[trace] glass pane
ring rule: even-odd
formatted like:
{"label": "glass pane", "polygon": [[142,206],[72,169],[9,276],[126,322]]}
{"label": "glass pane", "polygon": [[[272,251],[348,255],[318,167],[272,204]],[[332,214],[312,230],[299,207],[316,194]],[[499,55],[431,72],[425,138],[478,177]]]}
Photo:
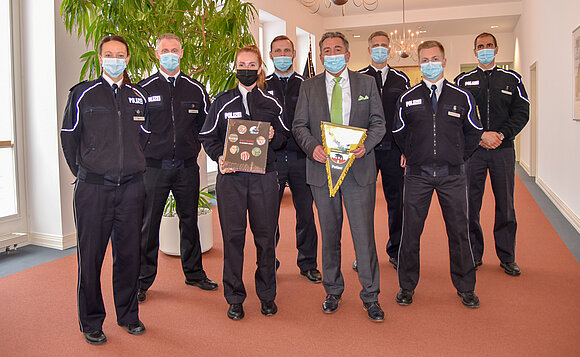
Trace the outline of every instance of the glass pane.
{"label": "glass pane", "polygon": [[[0,78],[4,78],[6,80],[0,81],[0,97],[4,104],[0,106],[0,141],[13,141],[13,135],[12,100],[11,88],[12,84],[11,77],[11,50],[10,46],[6,46],[7,51],[3,51],[0,57]],[[10,38],[11,33],[10,28],[10,1],[0,1],[0,43],[9,44],[11,43]],[[0,167],[5,167],[4,162],[0,161]]]}
{"label": "glass pane", "polygon": [[14,154],[14,150],[11,148],[0,148],[0,166],[3,168],[0,171],[0,217],[4,217],[16,214],[17,212],[17,203],[16,186],[15,175]]}

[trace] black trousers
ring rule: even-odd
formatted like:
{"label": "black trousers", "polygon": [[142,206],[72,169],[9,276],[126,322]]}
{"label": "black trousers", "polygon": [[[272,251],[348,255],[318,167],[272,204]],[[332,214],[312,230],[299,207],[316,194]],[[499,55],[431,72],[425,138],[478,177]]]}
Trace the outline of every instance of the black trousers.
{"label": "black trousers", "polygon": [[[278,173],[279,196],[278,216],[281,202],[287,183],[291,191],[293,204],[296,212],[296,246],[298,251],[297,264],[301,271],[305,271],[317,268],[317,251],[318,241],[313,210],[313,198],[310,188],[306,183],[306,158],[294,160],[284,160],[284,158],[279,158],[276,164],[277,173]],[[276,245],[278,244],[280,233],[278,228],[276,231]]]}
{"label": "black trousers", "polygon": [[387,204],[389,237],[386,248],[388,256],[396,258],[398,255],[400,240],[402,232],[402,225],[403,209],[402,198],[403,194],[404,170],[400,165],[401,153],[399,149],[393,144],[391,150],[375,150],[377,173],[380,171],[382,180],[383,193]]}
{"label": "black trousers", "polygon": [[163,212],[170,190],[175,199],[177,213],[179,218],[180,240],[180,251],[182,268],[186,278],[192,280],[206,278],[202,265],[201,250],[197,220],[197,212],[199,193],[199,167],[195,165],[190,167],[175,169],[164,169],[148,167],[145,176],[146,195],[143,225],[141,231],[141,263],[139,280],[140,288],[146,290],[150,288],[156,276],[158,263],[159,231]]}
{"label": "black trousers", "polygon": [[247,295],[243,282],[243,269],[245,238],[248,217],[256,248],[257,258],[255,276],[256,293],[261,301],[273,301],[276,296],[276,279],[275,232],[277,225],[278,191],[277,174],[273,170],[263,175],[247,173],[225,174],[218,173],[216,184],[216,191],[220,223],[223,240],[223,276],[224,294],[228,304],[243,303]]}
{"label": "black trousers", "polygon": [[106,313],[102,297],[100,280],[102,264],[110,237],[113,260],[113,291],[118,325],[126,325],[138,321],[137,291],[139,271],[140,249],[140,231],[145,193],[142,178],[117,186],[91,184],[80,181],[76,183],[74,195],[74,209],[77,235],[78,283],[77,292],[79,323],[82,332],[92,332],[101,330]]}
{"label": "black trousers", "polygon": [[514,206],[515,155],[514,148],[487,150],[480,147],[470,158],[467,167],[467,171],[469,179],[469,214],[470,220],[469,228],[474,257],[477,261],[482,259],[484,248],[484,241],[482,229],[480,223],[480,214],[486,179],[488,171],[495,200],[495,221],[493,230],[495,241],[496,254],[501,261],[506,263],[515,262],[515,245],[517,224]]}
{"label": "black trousers", "polygon": [[414,290],[419,281],[420,261],[419,253],[420,249],[420,238],[429,209],[434,190],[436,191],[442,211],[448,238],[450,261],[450,268],[452,283],[459,292],[468,292],[474,290],[476,278],[475,269],[468,233],[467,204],[467,188],[465,175],[453,175],[441,177],[429,177],[417,175],[405,175],[403,202],[403,232],[400,245],[399,256],[398,275],[400,287],[407,290]]}

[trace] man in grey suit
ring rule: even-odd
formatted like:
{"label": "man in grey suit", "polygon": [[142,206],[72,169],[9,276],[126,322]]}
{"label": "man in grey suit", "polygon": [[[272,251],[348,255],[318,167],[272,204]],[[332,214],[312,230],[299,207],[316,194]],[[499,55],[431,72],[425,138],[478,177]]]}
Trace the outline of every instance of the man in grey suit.
{"label": "man in grey suit", "polygon": [[[296,141],[308,156],[306,169],[307,181],[311,188],[318,213],[322,236],[322,252],[323,282],[327,295],[322,307],[324,313],[334,313],[337,309],[345,286],[341,270],[341,236],[343,217],[342,202],[344,202],[351,230],[362,288],[360,295],[369,318],[373,321],[380,322],[384,321],[384,313],[378,302],[379,286],[379,268],[374,235],[374,214],[376,191],[376,166],[373,148],[381,141],[385,133],[385,120],[380,97],[374,79],[369,76],[348,70],[346,65],[350,57],[348,41],[341,32],[328,32],[323,35],[319,43],[321,60],[324,64],[326,71],[304,82],[301,87],[296,109],[293,130]],[[342,183],[341,187],[334,197],[330,197],[325,166],[328,156],[322,145],[321,121],[325,121],[367,129],[367,137],[363,145],[351,151],[355,155],[355,160]]]}

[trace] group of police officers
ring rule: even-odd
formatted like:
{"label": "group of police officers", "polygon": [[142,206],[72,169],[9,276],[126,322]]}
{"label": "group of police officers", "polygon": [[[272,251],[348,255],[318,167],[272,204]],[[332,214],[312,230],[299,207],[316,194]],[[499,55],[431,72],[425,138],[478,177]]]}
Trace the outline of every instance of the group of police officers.
{"label": "group of police officers", "polygon": [[[306,182],[308,156],[291,134],[296,106],[304,78],[292,69],[296,53],[293,42],[284,34],[273,39],[269,49],[276,71],[265,80],[259,50],[250,46],[239,51],[236,57],[238,88],[219,94],[212,103],[203,85],[179,70],[183,51],[180,38],[168,33],[158,38],[155,51],[160,71],[136,84],[131,83],[126,68],[130,56],[127,42],[120,36],[106,36],[97,48],[104,75],[95,80],[82,82],[71,89],[61,129],[62,149],[75,178],[74,210],[78,241],[78,311],[80,328],[89,344],[101,344],[107,341],[102,329],[105,313],[100,284],[101,268],[109,238],[113,256],[113,286],[118,324],[135,336],[146,331],[138,316],[138,302],[144,302],[156,276],[160,221],[168,194],[173,193],[180,222],[180,250],[185,283],[208,291],[219,287],[203,270],[197,223],[197,203],[200,183],[197,161],[202,141],[209,156],[221,164],[216,188],[224,245],[224,293],[229,304],[228,317],[235,320],[245,317],[242,306],[245,296],[241,275],[247,210],[258,251],[256,289],[262,303],[262,314],[275,315],[276,271],[280,263],[275,257],[275,247],[281,235],[277,223],[280,205],[286,186],[290,188],[296,213],[297,264],[301,274],[315,284],[324,280],[317,266],[318,238],[314,220],[312,191]],[[426,41],[417,48],[423,80],[412,88],[406,75],[388,65],[390,37],[383,31],[372,32],[367,42],[372,64],[358,72],[374,77],[382,105],[387,133],[374,149],[377,172],[381,173],[383,192],[387,203],[389,240],[385,249],[390,263],[397,269],[400,288],[395,301],[401,305],[411,305],[419,277],[419,241],[434,190],[438,193],[449,240],[451,279],[464,306],[477,309],[480,301],[474,291],[476,267],[482,265],[483,235],[479,219],[486,178],[489,171],[495,202],[494,238],[500,265],[512,277],[521,274],[515,259],[516,220],[513,202],[515,165],[513,140],[528,121],[529,102],[520,76],[515,71],[499,68],[494,61],[498,50],[496,38],[487,32],[476,36],[473,49],[479,63],[475,70],[460,74],[452,85],[444,77],[446,62],[444,47],[437,41]],[[269,121],[272,125],[266,175],[221,170],[226,121],[222,116],[224,110],[242,112],[241,119]],[[320,56],[328,73],[333,74],[330,56]],[[368,311],[371,321],[383,321],[384,315]]]}

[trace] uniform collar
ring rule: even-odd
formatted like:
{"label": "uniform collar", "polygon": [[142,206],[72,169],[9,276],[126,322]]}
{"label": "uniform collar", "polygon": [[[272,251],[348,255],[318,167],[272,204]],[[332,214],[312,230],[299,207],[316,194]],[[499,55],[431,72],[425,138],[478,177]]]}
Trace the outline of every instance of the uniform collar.
{"label": "uniform collar", "polygon": [[164,77],[167,82],[169,82],[169,77],[175,77],[173,78],[177,79],[181,72],[180,70],[173,76],[169,76],[168,74],[161,70],[158,72]]}
{"label": "uniform collar", "polygon": [[116,85],[120,88],[123,82],[123,78],[121,78],[121,80],[117,82],[114,82],[112,78],[111,78],[105,73],[103,73],[102,77],[112,88],[113,84],[118,84]]}
{"label": "uniform collar", "polygon": [[289,75],[285,76],[281,76],[276,70],[274,73],[277,77],[278,79],[285,78],[291,78],[295,73],[295,71],[292,71]]}

